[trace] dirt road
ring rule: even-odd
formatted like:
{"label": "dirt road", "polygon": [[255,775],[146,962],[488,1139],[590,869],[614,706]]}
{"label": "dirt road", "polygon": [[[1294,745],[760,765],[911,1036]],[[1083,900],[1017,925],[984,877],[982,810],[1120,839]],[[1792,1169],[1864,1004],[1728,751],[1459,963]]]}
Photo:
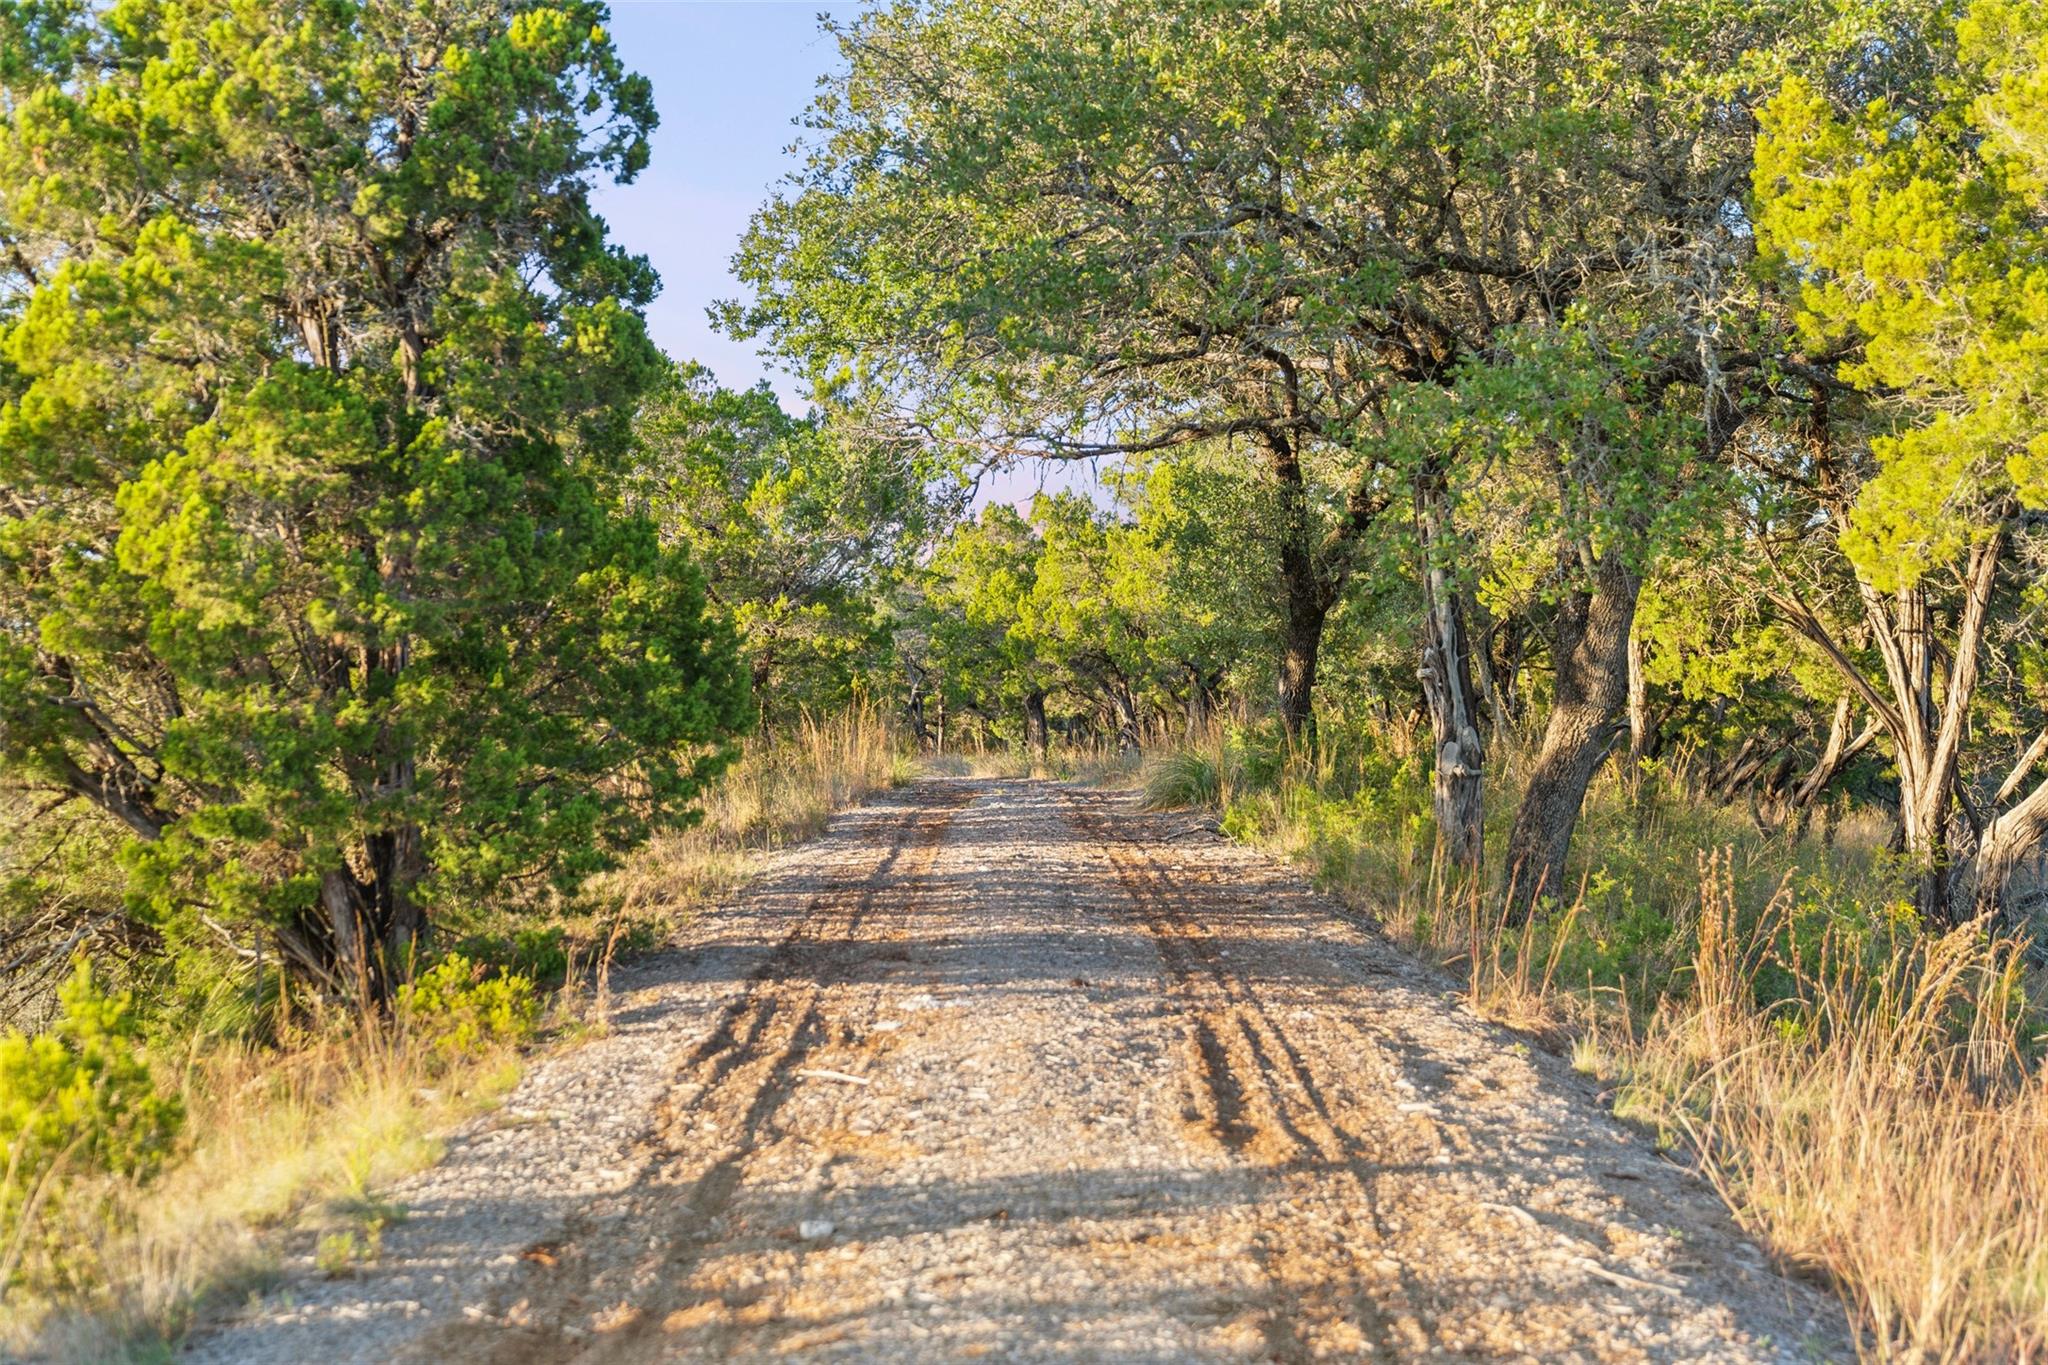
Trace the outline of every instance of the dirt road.
{"label": "dirt road", "polygon": [[785,1360],[1262,1361],[1390,1359],[1805,1360],[1847,1357],[1839,1304],[1774,1274],[1706,1190],[1608,1117],[1565,1064],[1470,1016],[1453,991],[1285,870],[1180,818],[1141,814],[1122,796],[1028,781],[928,781],[838,819],[822,839],[778,857],[731,909],[705,919],[679,950],[643,967],[612,1035],[537,1065],[507,1108],[395,1196],[410,1208],[377,1266],[350,1280],[323,1280],[302,1263],[240,1322],[199,1340],[189,1354],[204,1362]]}

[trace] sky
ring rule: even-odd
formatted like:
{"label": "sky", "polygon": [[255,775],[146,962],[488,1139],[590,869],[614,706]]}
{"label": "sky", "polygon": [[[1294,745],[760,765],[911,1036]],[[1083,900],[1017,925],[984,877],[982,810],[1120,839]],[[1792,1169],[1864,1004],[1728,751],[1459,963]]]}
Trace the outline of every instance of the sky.
{"label": "sky", "polygon": [[[630,185],[601,187],[594,200],[619,244],[652,260],[664,286],[647,313],[652,337],[673,358],[699,360],[728,388],[745,388],[766,377],[787,409],[800,413],[805,406],[798,384],[750,342],[735,341],[713,330],[706,313],[712,302],[744,292],[730,273],[731,258],[755,209],[798,162],[787,150],[801,132],[794,122],[810,104],[820,77],[839,68],[838,44],[818,26],[821,13],[851,20],[861,4],[808,0],[612,0],[612,36],[626,64],[652,81],[659,118],[648,168]],[[1083,464],[1034,464],[987,475],[975,502],[1001,501],[1022,507],[1041,489],[1069,488],[1100,495],[1093,468]]]}
{"label": "sky", "polygon": [[650,258],[663,280],[663,291],[648,311],[652,337],[673,357],[702,361],[728,387],[741,388],[769,377],[788,407],[802,407],[795,385],[753,349],[713,331],[705,312],[712,302],[741,292],[729,273],[730,259],[754,210],[795,163],[784,151],[800,132],[793,122],[812,100],[818,78],[838,65],[837,45],[818,26],[821,12],[850,17],[859,7],[808,0],[613,0],[611,33],[626,64],[652,81],[661,124],[653,138],[651,164],[632,185],[603,187],[595,200],[620,245]]}

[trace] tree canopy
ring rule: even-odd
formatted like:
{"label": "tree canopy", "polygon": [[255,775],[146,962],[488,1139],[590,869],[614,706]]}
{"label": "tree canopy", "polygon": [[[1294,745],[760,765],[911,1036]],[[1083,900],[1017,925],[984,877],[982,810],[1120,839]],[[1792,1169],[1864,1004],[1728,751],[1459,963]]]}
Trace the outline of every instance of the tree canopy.
{"label": "tree canopy", "polygon": [[624,70],[596,5],[123,3],[8,6],[0,181],[0,763],[30,792],[95,803],[126,826],[127,899],[177,939],[255,921],[316,978],[377,983],[424,928],[433,905],[537,876],[567,888],[658,827],[681,820],[744,715],[729,629],[708,616],[701,570],[626,501],[634,405],[661,374],[640,315],[656,284],[645,262],[610,243],[589,199],[597,176],[632,177],[645,165],[654,112],[647,83]]}

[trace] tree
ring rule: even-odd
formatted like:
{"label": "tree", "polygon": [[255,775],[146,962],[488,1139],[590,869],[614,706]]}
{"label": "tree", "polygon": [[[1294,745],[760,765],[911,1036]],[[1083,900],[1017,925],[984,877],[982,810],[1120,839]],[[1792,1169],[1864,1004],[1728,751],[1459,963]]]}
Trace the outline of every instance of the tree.
{"label": "tree", "polygon": [[1035,528],[1012,508],[993,502],[972,522],[957,528],[937,549],[926,569],[923,602],[927,612],[931,658],[945,684],[990,699],[998,709],[1021,708],[1024,745],[1042,765],[1050,745],[1045,701],[1058,676],[1027,623],[1027,603],[1034,592],[1043,543]]}
{"label": "tree", "polygon": [[1284,589],[1275,574],[1274,538],[1284,533],[1285,515],[1266,480],[1246,471],[1228,449],[1191,448],[1133,461],[1106,476],[1119,508],[1128,511],[1121,535],[1132,542],[1125,582],[1153,599],[1146,612],[1154,669],[1179,680],[1187,739],[1201,742],[1212,721],[1223,689],[1249,663],[1253,677],[1238,676],[1239,691],[1269,690],[1271,665],[1285,627]]}
{"label": "tree", "polygon": [[638,173],[654,117],[648,86],[621,66],[598,5],[316,0],[275,4],[118,2],[7,7],[0,179],[0,752],[10,782],[94,805],[125,826],[128,902],[176,936],[263,926],[298,970],[338,991],[382,994],[410,962],[435,906],[536,880],[566,889],[656,828],[682,820],[745,715],[730,633],[707,621],[700,572],[623,503],[632,411],[661,368],[639,316],[656,283],[646,263],[611,246],[588,198],[594,177]]}
{"label": "tree", "polygon": [[977,3],[892,7],[867,16],[840,34],[850,67],[813,112],[824,137],[805,175],[760,215],[739,260],[757,302],[725,312],[735,331],[764,335],[805,363],[817,386],[852,386],[872,404],[903,400],[915,430],[991,457],[1133,455],[1228,437],[1272,485],[1285,525],[1274,547],[1285,609],[1278,707],[1292,731],[1308,723],[1323,623],[1353,569],[1357,537],[1384,503],[1370,482],[1318,476],[1320,432],[1359,420],[1372,387],[1332,365],[1322,337],[1301,327],[1300,271],[1314,271],[1325,308],[1338,312],[1378,287],[1372,279],[1349,281],[1292,254],[1285,224],[1260,211],[1280,176],[1328,168],[1270,158],[1247,133],[1246,118],[1262,108],[1261,129],[1287,159],[1324,138],[1314,101],[1274,102],[1291,61],[1313,51],[1292,14],[1122,4],[1107,10],[1055,0],[1026,7]]}
{"label": "tree", "polygon": [[1075,688],[1108,701],[1120,750],[1133,754],[1142,744],[1141,698],[1160,671],[1156,637],[1165,607],[1162,566],[1156,545],[1140,531],[1117,522],[1113,514],[1075,493],[1036,497],[1031,518],[1044,544],[1029,593],[1023,603],[1023,625],[1045,654],[1057,660]]}
{"label": "tree", "polygon": [[985,508],[976,524],[959,529],[932,559],[927,600],[937,614],[930,634],[949,681],[973,694],[992,695],[1003,709],[1022,703],[1027,747],[1045,758],[1047,696],[1057,687],[1105,711],[1120,746],[1128,753],[1140,747],[1145,700],[1180,661],[1161,651],[1172,612],[1166,600],[1159,546],[1150,536],[1076,493],[1035,497],[1028,518],[999,503]]}
{"label": "tree", "polygon": [[951,499],[943,485],[927,486],[910,446],[871,439],[834,427],[827,414],[791,417],[765,383],[742,393],[720,388],[703,366],[677,365],[646,402],[636,422],[635,497],[670,539],[687,547],[706,575],[711,597],[737,629],[763,726],[799,707],[827,708],[846,704],[854,678],[881,646],[871,600],[878,585],[907,562],[909,554],[950,511]]}
{"label": "tree", "polygon": [[[1822,516],[1806,521],[1832,540],[1846,564],[1876,667],[1838,636],[1795,578],[1781,579],[1776,596],[1791,622],[1822,650],[1881,723],[1898,770],[1904,845],[1921,864],[1920,908],[1939,923],[1965,911],[1998,909],[2012,866],[2048,834],[2048,781],[1991,815],[1967,808],[1966,896],[1955,896],[1952,823],[1978,680],[2000,577],[2011,574],[2023,516],[2048,504],[2048,11],[2038,0],[1979,0],[1942,41],[1954,67],[1904,100],[1882,97],[1838,110],[1823,89],[1792,79],[1766,110],[1755,175],[1759,236],[1796,291],[1795,326],[1808,351],[1841,355],[1840,378],[1877,399],[1869,434],[1840,430],[1820,407],[1810,460]],[[2031,745],[1993,799],[2001,806],[2018,794],[2040,752]]]}

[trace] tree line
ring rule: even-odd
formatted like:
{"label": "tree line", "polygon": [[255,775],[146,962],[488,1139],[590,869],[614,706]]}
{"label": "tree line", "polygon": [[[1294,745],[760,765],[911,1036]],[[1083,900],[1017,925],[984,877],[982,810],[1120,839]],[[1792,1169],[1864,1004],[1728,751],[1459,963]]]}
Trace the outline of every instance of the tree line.
{"label": "tree line", "polygon": [[[1887,807],[1930,923],[2023,914],[2014,876],[2048,832],[2039,512],[2048,492],[2048,7],[2036,0],[1611,5],[1600,0],[952,0],[884,5],[833,29],[843,59],[804,118],[804,165],[763,204],[735,259],[746,294],[715,311],[788,364],[813,400],[805,416],[660,354],[645,334],[654,271],[610,238],[590,192],[646,168],[654,96],[611,43],[603,6],[571,0],[301,0],[280,4],[0,2],[0,726],[9,914],[185,957],[271,957],[322,991],[379,998],[404,974],[445,906],[566,894],[689,811],[750,728],[773,735],[805,710],[880,703],[933,743],[948,719],[1045,757],[1057,733],[1133,748],[1166,726],[1265,725],[1298,748],[1362,725],[1422,732],[1439,846],[1519,916],[1563,890],[1586,789],[1606,764],[1684,772],[1698,792],[1796,828],[1841,799]],[[991,469],[1089,461],[1100,487],[1013,506],[977,494]],[[1525,743],[1527,782],[1513,811],[1489,811],[1488,765]],[[1500,866],[1482,867],[1488,818],[1509,826]]]}
{"label": "tree line", "polygon": [[[1206,706],[1212,669],[1263,637],[1274,709],[1291,737],[1309,735],[1329,672],[1405,653],[1364,687],[1428,723],[1436,833],[1454,863],[1479,866],[1488,750],[1526,728],[1535,745],[1498,874],[1511,916],[1560,891],[1588,782],[1615,758],[1639,765],[1682,741],[1722,796],[1754,788],[1770,806],[1807,811],[1860,760],[1869,797],[1894,808],[1920,911],[1934,924],[2005,912],[2011,875],[2048,830],[2037,612],[2048,278],[2048,14],[2029,2],[1618,6],[1601,3],[1003,3],[886,6],[839,29],[846,68],[813,106],[809,162],[758,214],[738,262],[753,295],[724,314],[735,331],[765,338],[862,423],[972,460],[1114,458],[1147,484],[1184,470],[1198,532],[1140,495],[1117,526],[1059,499],[1033,514],[1037,575],[992,564],[1031,539],[1010,516],[990,515],[936,555],[934,650],[995,627],[989,593],[1017,602],[1000,638],[1023,657],[1003,687],[1033,706],[1046,668],[1128,713],[1133,653],[1170,659],[1193,706]],[[1201,556],[1227,545],[1220,582]]]}

